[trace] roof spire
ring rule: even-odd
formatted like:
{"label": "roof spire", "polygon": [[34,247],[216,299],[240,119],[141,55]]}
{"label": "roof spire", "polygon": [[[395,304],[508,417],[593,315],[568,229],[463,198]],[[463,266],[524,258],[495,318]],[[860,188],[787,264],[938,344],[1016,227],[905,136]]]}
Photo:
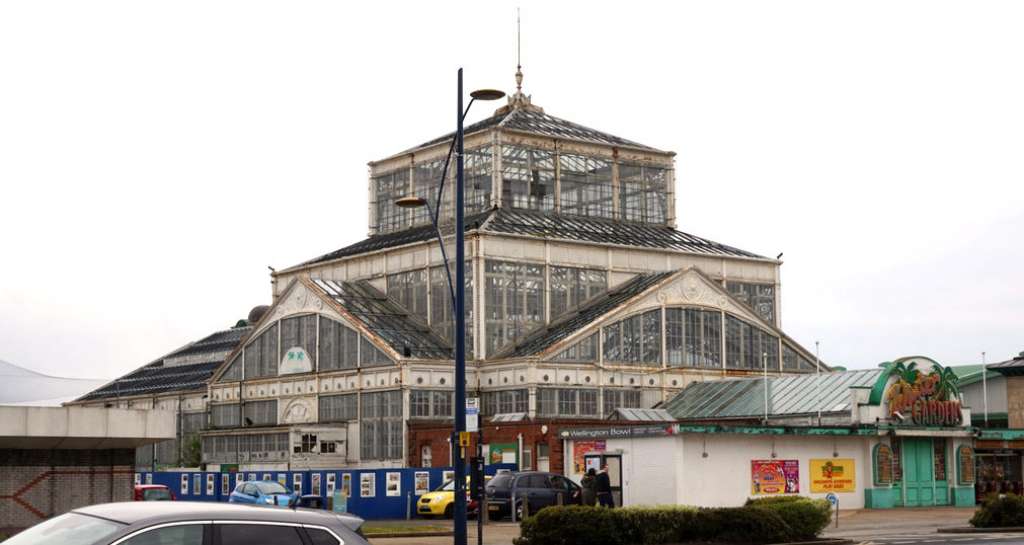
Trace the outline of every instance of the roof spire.
{"label": "roof spire", "polygon": [[508,105],[498,109],[495,114],[502,114],[518,109],[525,109],[533,111],[543,112],[542,108],[532,105],[530,96],[526,95],[522,92],[522,84],[523,76],[521,62],[521,27],[520,10],[517,6],[517,69],[515,74],[516,88],[516,92],[508,96]]}
{"label": "roof spire", "polygon": [[521,33],[520,12],[520,8],[517,6],[517,70],[515,76],[517,87],[517,94],[521,94],[522,83],[523,75],[521,69]]}

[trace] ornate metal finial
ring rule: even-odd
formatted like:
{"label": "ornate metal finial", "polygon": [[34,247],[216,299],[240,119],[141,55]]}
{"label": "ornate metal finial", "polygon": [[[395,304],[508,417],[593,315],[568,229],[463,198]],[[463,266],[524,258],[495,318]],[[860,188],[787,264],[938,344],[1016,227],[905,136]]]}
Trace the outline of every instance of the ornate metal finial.
{"label": "ornate metal finial", "polygon": [[521,31],[520,12],[520,8],[517,7],[517,70],[515,76],[517,87],[517,95],[522,95],[521,91],[523,75],[521,69]]}
{"label": "ornate metal finial", "polygon": [[515,74],[516,88],[516,92],[508,95],[508,105],[504,106],[496,111],[496,114],[504,114],[516,109],[524,109],[532,111],[543,112],[542,108],[533,105],[531,101],[531,97],[526,95],[522,91],[522,87],[523,75],[521,63],[521,30],[520,11],[517,7],[517,69]]}

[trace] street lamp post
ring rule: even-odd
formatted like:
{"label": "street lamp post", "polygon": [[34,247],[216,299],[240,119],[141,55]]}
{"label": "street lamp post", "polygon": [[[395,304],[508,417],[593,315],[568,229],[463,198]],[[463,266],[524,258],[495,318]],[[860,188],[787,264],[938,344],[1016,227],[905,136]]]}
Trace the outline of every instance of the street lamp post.
{"label": "street lamp post", "polygon": [[[454,344],[455,388],[454,411],[454,426],[451,444],[455,472],[454,479],[454,545],[467,545],[467,512],[465,488],[466,469],[460,439],[466,427],[465,416],[466,383],[465,368],[465,340],[466,322],[465,311],[464,196],[464,164],[463,160],[464,118],[475,100],[496,100],[505,96],[502,91],[486,89],[472,92],[469,106],[463,109],[463,70],[459,67],[457,81],[457,128],[442,174],[438,190],[436,211],[430,210],[429,200],[419,196],[402,197],[395,204],[402,207],[413,207],[426,206],[441,248],[453,309],[453,318],[455,323]],[[456,162],[455,213],[455,278],[453,282],[442,235],[439,226],[440,206],[448,164],[454,148]]]}

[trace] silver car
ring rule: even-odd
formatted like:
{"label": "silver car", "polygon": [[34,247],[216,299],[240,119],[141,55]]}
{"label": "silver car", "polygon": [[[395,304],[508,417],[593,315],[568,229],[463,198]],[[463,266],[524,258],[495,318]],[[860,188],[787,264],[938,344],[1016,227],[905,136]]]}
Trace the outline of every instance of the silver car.
{"label": "silver car", "polygon": [[328,511],[242,505],[238,504],[193,502],[126,502],[95,505],[78,509],[40,523],[4,541],[1,545],[369,545],[359,532],[364,520],[356,516],[332,513]]}

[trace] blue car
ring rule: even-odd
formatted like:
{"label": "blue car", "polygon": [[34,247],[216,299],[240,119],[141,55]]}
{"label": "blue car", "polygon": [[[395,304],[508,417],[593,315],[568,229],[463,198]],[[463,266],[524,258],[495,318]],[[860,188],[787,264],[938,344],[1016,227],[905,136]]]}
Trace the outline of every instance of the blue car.
{"label": "blue car", "polygon": [[298,495],[276,481],[267,480],[239,483],[229,497],[229,503],[236,503],[262,505],[287,506],[299,500]]}

